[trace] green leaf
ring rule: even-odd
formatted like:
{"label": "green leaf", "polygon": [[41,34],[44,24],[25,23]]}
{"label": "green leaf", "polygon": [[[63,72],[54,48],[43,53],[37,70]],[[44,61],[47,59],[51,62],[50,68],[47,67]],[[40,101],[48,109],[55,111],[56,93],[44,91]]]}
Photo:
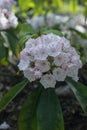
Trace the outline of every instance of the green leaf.
{"label": "green leaf", "polygon": [[33,1],[31,0],[24,0],[26,1],[22,0],[18,0],[19,6],[20,6],[22,10],[28,10],[30,8],[34,8],[35,6]]}
{"label": "green leaf", "polygon": [[21,82],[12,87],[7,93],[7,94],[4,95],[0,101],[0,111],[1,111],[6,108],[9,103],[23,90],[26,85],[27,85],[28,81],[26,78],[25,80],[24,80]]}
{"label": "green leaf", "polygon": [[78,0],[71,0],[70,3],[70,9],[71,13],[75,13],[77,9],[78,4]]}
{"label": "green leaf", "polygon": [[0,40],[0,60],[4,59],[2,58],[7,58],[8,56],[8,48],[7,48],[2,44],[5,42]]}
{"label": "green leaf", "polygon": [[63,35],[60,31],[53,29],[49,29],[51,30],[48,30],[42,33],[44,34],[53,33],[57,35],[62,37]]}
{"label": "green leaf", "polygon": [[33,0],[33,1],[37,7],[39,6],[43,7],[44,3],[45,1],[46,3],[46,0],[42,1],[44,0]]}
{"label": "green leaf", "polygon": [[6,34],[8,41],[10,47],[14,55],[15,53],[16,55],[16,51],[17,43],[16,45],[17,41],[17,38],[15,37],[16,36],[11,33],[7,32]]}
{"label": "green leaf", "polygon": [[19,123],[18,121],[19,125],[19,130],[37,130],[37,125],[36,116],[36,112],[38,101],[42,88],[43,87],[39,87],[34,90],[33,91],[28,97],[28,99],[26,99],[26,101],[24,103],[19,116]]}
{"label": "green leaf", "polygon": [[26,41],[31,38],[35,35],[35,30],[28,24],[20,24],[20,28],[19,26],[20,30],[19,34],[20,40],[18,42],[19,45],[23,47],[24,46]]}
{"label": "green leaf", "polygon": [[14,54],[16,54],[16,48],[17,38],[11,30],[11,32],[9,31],[5,32],[2,32],[2,35],[5,41],[9,46],[13,53]]}
{"label": "green leaf", "polygon": [[56,7],[61,8],[59,9],[63,8],[63,0],[52,0],[53,5]]}
{"label": "green leaf", "polygon": [[83,33],[73,28],[70,29],[75,32],[84,39],[87,39],[87,34],[85,33]]}
{"label": "green leaf", "polygon": [[18,42],[19,46],[23,48],[24,48],[25,44],[25,43],[28,39],[32,38],[32,35],[26,34],[25,36],[21,37],[19,41]]}
{"label": "green leaf", "polygon": [[28,24],[21,24],[20,27],[21,28],[19,34],[20,37],[26,36],[28,34],[29,35],[30,34],[34,34],[35,32],[36,31],[32,28],[33,27]]}
{"label": "green leaf", "polygon": [[64,130],[64,123],[61,109],[60,104],[56,95],[54,91],[54,89],[50,88],[49,89],[45,89],[41,94],[39,104],[38,102],[37,115],[37,129],[35,130]]}
{"label": "green leaf", "polygon": [[80,83],[81,82],[76,82],[70,78],[68,77],[67,76],[66,80],[65,80],[72,90],[80,104],[83,110],[86,114],[87,116],[87,87]]}

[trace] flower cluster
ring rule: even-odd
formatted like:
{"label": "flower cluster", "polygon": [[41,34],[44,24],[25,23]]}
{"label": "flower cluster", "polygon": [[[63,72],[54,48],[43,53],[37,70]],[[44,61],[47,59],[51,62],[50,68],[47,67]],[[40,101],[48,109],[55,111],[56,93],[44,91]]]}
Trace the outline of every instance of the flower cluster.
{"label": "flower cluster", "polygon": [[0,30],[7,29],[11,27],[16,28],[18,24],[18,22],[17,18],[14,14],[14,13],[9,11],[6,9],[0,9]]}
{"label": "flower cluster", "polygon": [[[33,28],[37,30],[38,28],[38,30],[42,27],[47,26],[51,27],[56,26],[58,25],[61,30],[65,32],[67,30],[69,30],[69,28],[74,28],[78,25],[81,25],[79,26],[83,27],[85,19],[85,18],[82,14],[70,15],[63,15],[65,16],[61,15],[51,14],[49,12],[46,16],[40,15],[42,16],[36,16],[31,18],[31,19],[28,17],[27,16],[26,22],[30,24]],[[85,23],[86,25],[87,23],[87,22]]]}
{"label": "flower cluster", "polygon": [[21,70],[24,72],[24,76],[31,82],[36,80],[39,79],[41,84],[46,88],[50,87],[54,88],[56,83],[56,81],[64,81],[67,75],[68,76],[72,77],[75,80],[77,81],[78,79],[78,69],[81,68],[82,64],[79,56],[76,51],[73,47],[71,47],[70,43],[66,38],[58,36],[52,33],[49,33],[51,34],[41,36],[36,39],[29,39],[26,43],[25,47],[20,53],[20,62],[18,66],[20,70]]}
{"label": "flower cluster", "polygon": [[8,29],[12,27],[15,28],[16,28],[18,24],[18,20],[14,13],[13,14],[12,7],[15,3],[15,1],[13,0],[0,0],[0,30]]}
{"label": "flower cluster", "polygon": [[15,1],[13,0],[0,0],[0,8],[4,9],[11,10],[13,5],[15,5]]}

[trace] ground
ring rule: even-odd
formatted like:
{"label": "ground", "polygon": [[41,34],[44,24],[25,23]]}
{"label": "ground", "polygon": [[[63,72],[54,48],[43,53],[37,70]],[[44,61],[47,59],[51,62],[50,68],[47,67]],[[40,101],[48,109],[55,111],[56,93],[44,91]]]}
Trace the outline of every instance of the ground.
{"label": "ground", "polygon": [[[66,92],[66,94],[62,95],[64,94],[58,94],[58,98],[59,97],[62,108],[63,114],[64,116],[65,130],[87,130],[87,116],[85,116],[85,115],[76,99],[75,98],[72,92]],[[32,89],[30,85],[29,85],[14,99],[4,111],[0,113],[0,124],[4,122],[5,121],[10,125],[10,129],[7,130],[18,130],[18,125],[17,120],[18,122],[18,117],[21,107],[21,105],[27,96],[28,94],[28,92],[32,91]],[[21,81],[21,80],[23,76],[21,76],[17,75],[17,68],[15,66],[11,65],[7,66],[9,67],[1,66],[0,67],[0,98],[1,98],[3,94],[7,92],[10,88],[12,86],[20,81]],[[82,71],[81,72],[82,74]],[[82,80],[83,82],[83,79]]]}

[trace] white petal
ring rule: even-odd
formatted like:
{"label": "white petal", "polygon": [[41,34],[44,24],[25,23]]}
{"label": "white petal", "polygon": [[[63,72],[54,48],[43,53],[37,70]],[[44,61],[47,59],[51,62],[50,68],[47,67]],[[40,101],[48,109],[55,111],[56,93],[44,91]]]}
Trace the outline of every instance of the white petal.
{"label": "white petal", "polygon": [[53,74],[56,80],[59,81],[64,81],[66,77],[66,71],[62,70],[64,69],[59,68],[55,68],[53,71]]}
{"label": "white petal", "polygon": [[36,60],[46,60],[46,59],[48,56],[48,54],[46,46],[42,45],[40,45],[36,47],[34,52],[34,56]]}
{"label": "white petal", "polygon": [[78,66],[77,66],[74,64],[70,64],[69,66],[68,64],[67,72],[67,76],[71,77],[75,80],[77,81],[78,79]]}
{"label": "white petal", "polygon": [[50,70],[50,63],[46,60],[42,60],[44,61],[37,61],[35,62],[35,66],[43,72],[46,72]]}
{"label": "white petal", "polygon": [[18,66],[20,70],[24,70],[28,68],[29,67],[29,63],[31,62],[25,60],[21,60],[19,64],[18,65]]}
{"label": "white petal", "polygon": [[69,53],[65,53],[64,52],[60,53],[57,57],[54,57],[54,62],[56,66],[61,66],[61,65],[69,62],[70,60],[70,54]]}
{"label": "white petal", "polygon": [[41,78],[42,74],[43,73],[39,70],[36,70],[34,74],[35,74],[36,79],[37,79]]}
{"label": "white petal", "polygon": [[28,50],[32,47],[34,46],[35,39],[30,38],[26,43],[25,45],[26,49],[27,50]]}
{"label": "white petal", "polygon": [[36,80],[36,77],[34,71],[30,71],[30,69],[26,69],[24,72],[24,76],[31,82]]}
{"label": "white petal", "polygon": [[54,75],[48,74],[47,74],[43,76],[42,77],[40,81],[40,82],[44,87],[45,88],[51,88],[49,87],[54,88],[55,88],[56,81],[53,76]]}
{"label": "white petal", "polygon": [[70,43],[68,39],[67,41],[67,39],[63,37],[61,41],[63,44],[63,50],[64,52],[68,52],[70,48]]}
{"label": "white petal", "polygon": [[48,47],[49,48],[48,51],[49,56],[51,56],[55,57],[59,55],[61,53],[62,47],[60,43],[59,44],[57,40],[57,42],[53,41],[55,42],[50,43]]}

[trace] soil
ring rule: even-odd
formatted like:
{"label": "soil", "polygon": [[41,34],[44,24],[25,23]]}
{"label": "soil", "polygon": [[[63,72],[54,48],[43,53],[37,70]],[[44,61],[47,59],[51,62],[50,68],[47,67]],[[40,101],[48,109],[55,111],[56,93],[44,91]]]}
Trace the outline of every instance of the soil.
{"label": "soil", "polygon": [[[70,92],[71,93],[62,94],[58,95],[62,108],[63,114],[64,116],[65,130],[87,130],[87,117],[83,112],[77,101],[72,93]],[[25,87],[25,89],[11,102],[5,110],[0,113],[0,124],[4,122],[5,120],[10,126],[11,127],[7,130],[18,130],[18,125],[17,120],[18,122],[18,117],[21,107],[21,105],[27,96],[29,91],[30,93],[32,90],[31,86],[28,83],[28,87]],[[15,66],[11,65],[7,66],[9,67],[4,66],[0,66],[0,99],[11,87],[12,86],[19,82],[20,82],[23,77],[23,75],[18,75],[18,70]],[[86,81],[83,76],[82,73],[83,75],[82,71],[84,70],[85,67],[83,67],[83,70],[80,71],[81,82],[84,82],[84,79],[86,85]]]}

